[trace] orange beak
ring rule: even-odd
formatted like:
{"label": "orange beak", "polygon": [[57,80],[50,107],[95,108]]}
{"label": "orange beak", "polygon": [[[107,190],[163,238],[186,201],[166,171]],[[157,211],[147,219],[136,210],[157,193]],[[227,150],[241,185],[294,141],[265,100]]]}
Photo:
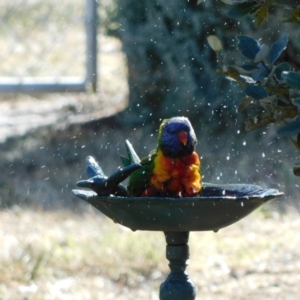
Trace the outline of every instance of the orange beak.
{"label": "orange beak", "polygon": [[187,143],[188,135],[186,131],[182,131],[178,132],[178,138],[181,143],[185,146]]}

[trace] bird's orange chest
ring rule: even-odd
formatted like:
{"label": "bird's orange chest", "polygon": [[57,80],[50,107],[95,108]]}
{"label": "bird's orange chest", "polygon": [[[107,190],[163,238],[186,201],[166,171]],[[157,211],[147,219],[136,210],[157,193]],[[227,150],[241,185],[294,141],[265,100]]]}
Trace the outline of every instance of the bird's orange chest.
{"label": "bird's orange chest", "polygon": [[187,171],[187,169],[188,165],[183,161],[179,159],[174,159],[174,160],[164,157],[160,160],[160,161],[162,169],[165,169],[163,170],[159,169],[161,168],[157,168],[159,172],[157,173],[165,171],[171,178],[176,178],[182,176],[184,176]]}
{"label": "bird's orange chest", "polygon": [[151,180],[151,184],[158,190],[167,192],[177,196],[177,195],[190,196],[198,194],[202,187],[201,183],[201,179],[199,170],[200,166],[200,161],[197,153],[193,152],[191,155],[183,157],[179,159],[171,159],[163,155],[161,151],[159,151],[155,159],[154,164],[153,174]]}

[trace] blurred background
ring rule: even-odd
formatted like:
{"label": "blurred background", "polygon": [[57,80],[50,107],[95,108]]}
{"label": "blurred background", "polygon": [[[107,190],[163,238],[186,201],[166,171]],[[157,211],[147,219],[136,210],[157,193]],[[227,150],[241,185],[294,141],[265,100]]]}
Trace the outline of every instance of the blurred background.
{"label": "blurred background", "polygon": [[267,23],[257,30],[250,17],[240,21],[227,18],[228,6],[218,0],[207,0],[199,4],[197,0],[182,1],[84,0],[77,1],[3,0],[0,5],[0,167],[1,241],[4,246],[1,254],[0,299],[131,299],[138,296],[142,299],[157,299],[158,286],[168,272],[167,263],[164,257],[164,238],[158,233],[132,233],[125,228],[114,224],[71,194],[78,180],[85,179],[85,156],[94,156],[106,174],[110,174],[122,164],[118,156],[125,153],[125,138],[130,140],[141,158],[156,147],[157,130],[162,119],[183,114],[191,120],[199,141],[197,151],[202,158],[202,173],[206,182],[225,183],[247,183],[276,188],[285,193],[284,197],[269,204],[243,221],[218,233],[193,233],[191,240],[192,257],[189,271],[203,299],[250,299],[258,295],[267,295],[272,299],[283,299],[297,295],[299,278],[299,255],[297,251],[298,235],[299,179],[293,175],[292,168],[300,156],[285,137],[279,139],[275,124],[247,134],[244,129],[247,112],[237,113],[238,104],[243,95],[239,86],[216,73],[217,63],[215,54],[208,45],[206,37],[214,33],[221,38],[231,60],[237,61],[235,35],[240,34],[248,35],[271,44],[286,32],[290,34],[290,43],[284,55],[296,69],[299,64],[298,25],[282,24],[278,29],[278,17],[270,15]]}

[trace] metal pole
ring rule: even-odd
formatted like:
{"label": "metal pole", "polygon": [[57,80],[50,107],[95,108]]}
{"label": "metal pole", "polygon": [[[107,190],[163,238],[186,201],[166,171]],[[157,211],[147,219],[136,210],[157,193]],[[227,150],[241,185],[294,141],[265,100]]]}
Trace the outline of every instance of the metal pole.
{"label": "metal pole", "polygon": [[19,78],[13,78],[0,77],[0,93],[29,93],[52,92],[60,93],[67,92],[84,92],[86,89],[86,84],[83,78],[75,77],[69,78],[65,77],[57,79],[55,78],[46,78],[32,77],[17,79]]}
{"label": "metal pole", "polygon": [[97,39],[98,19],[98,15],[97,10],[98,4],[97,0],[86,0],[86,43],[87,41],[86,48],[87,53],[86,58],[86,84],[89,88],[90,85],[92,89],[95,92],[97,88]]}

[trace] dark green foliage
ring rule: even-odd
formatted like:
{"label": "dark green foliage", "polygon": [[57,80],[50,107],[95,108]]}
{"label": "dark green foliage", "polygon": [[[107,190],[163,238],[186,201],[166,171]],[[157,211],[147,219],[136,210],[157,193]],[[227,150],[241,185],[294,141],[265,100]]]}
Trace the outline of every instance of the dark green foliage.
{"label": "dark green foliage", "polygon": [[286,49],[288,41],[288,35],[286,34],[284,34],[282,38],[281,38],[276,42],[272,45],[270,52],[270,54],[269,59],[271,64],[274,64],[280,56],[285,49]]}
{"label": "dark green foliage", "polygon": [[[255,117],[249,120],[247,126],[248,130],[252,130],[271,123],[281,122],[286,119],[295,118],[298,114],[294,102],[299,98],[300,94],[297,90],[300,90],[300,73],[288,71],[292,68],[289,63],[285,62],[275,65],[276,62],[286,48],[288,40],[287,34],[282,36],[278,41],[273,44],[269,52],[267,45],[260,45],[258,41],[248,36],[238,36],[237,39],[239,40],[238,49],[245,57],[251,60],[251,63],[247,63],[240,66],[235,65],[223,66],[222,69],[227,71],[222,71],[225,75],[235,80],[244,87],[244,93],[254,101],[243,101],[243,111],[245,108],[245,103],[257,103],[262,106],[263,110],[261,117]],[[261,55],[259,54],[265,52]]]}
{"label": "dark green foliage", "polygon": [[281,75],[283,79],[285,79],[288,85],[292,88],[298,90],[300,90],[300,74],[296,72],[289,72],[284,71]]}
{"label": "dark green foliage", "polygon": [[247,58],[253,60],[254,60],[256,56],[261,49],[261,46],[258,41],[248,36],[244,36],[240,35],[236,37],[239,41],[238,46],[239,51]]}
{"label": "dark green foliage", "polygon": [[245,94],[250,97],[251,97],[256,100],[259,100],[267,97],[268,95],[267,91],[262,86],[248,85],[244,90]]}
{"label": "dark green foliage", "polygon": [[249,59],[251,63],[245,63],[240,66],[236,65],[226,65],[225,59],[222,59],[222,53],[218,53],[219,61],[223,62],[222,68],[219,72],[236,81],[242,86],[244,93],[248,96],[240,102],[239,111],[244,111],[250,106],[255,106],[261,108],[259,113],[249,118],[246,125],[246,130],[250,131],[255,129],[260,128],[272,123],[285,124],[278,130],[278,134],[289,136],[293,144],[300,150],[298,142],[292,137],[300,133],[299,109],[300,101],[300,73],[291,71],[291,65],[287,62],[283,62],[276,65],[276,63],[286,48],[288,43],[288,35],[286,33],[271,46],[270,51],[268,46],[260,43],[251,37],[245,36],[237,36],[238,42],[238,49],[242,55]]}
{"label": "dark green foliage", "polygon": [[284,12],[284,16],[280,20],[281,22],[285,22],[300,23],[300,12],[299,1],[271,0],[235,0],[233,2],[233,7],[230,8],[227,14],[230,18],[234,19],[238,19],[243,17],[249,14],[253,16],[256,26],[259,27],[268,20],[270,12],[277,12],[279,8]]}
{"label": "dark green foliage", "polygon": [[283,72],[285,71],[289,71],[291,70],[291,66],[290,64],[286,62],[283,62],[276,66],[276,67],[274,75],[275,75],[278,81],[283,80],[282,75]]}

